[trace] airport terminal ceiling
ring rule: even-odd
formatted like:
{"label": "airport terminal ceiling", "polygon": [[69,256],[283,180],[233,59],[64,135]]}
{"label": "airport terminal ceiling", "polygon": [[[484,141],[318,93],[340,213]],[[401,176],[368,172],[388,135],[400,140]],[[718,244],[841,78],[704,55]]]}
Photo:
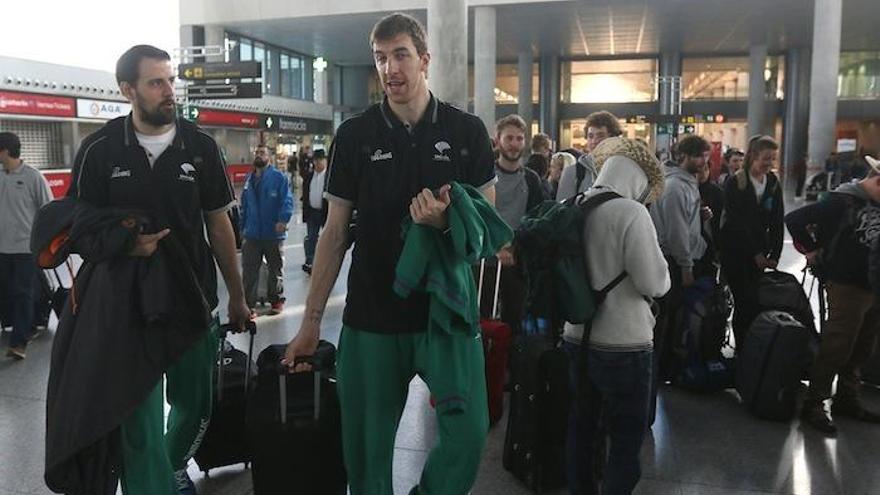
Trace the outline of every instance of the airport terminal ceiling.
{"label": "airport terminal ceiling", "polygon": [[[752,40],[765,39],[770,52],[780,52],[792,47],[811,47],[814,2],[810,0],[747,0],[736,2],[725,0],[625,0],[612,3],[591,1],[563,2],[532,2],[513,5],[497,5],[498,61],[515,61],[518,53],[530,48],[535,55],[557,54],[563,57],[609,57],[657,54],[662,51],[677,51],[687,54],[747,53]],[[375,20],[388,12],[382,11],[300,17],[269,17],[256,21],[240,21],[246,8],[238,7],[221,23],[226,29],[303,53],[318,56],[342,65],[361,65],[371,63],[366,37]],[[841,51],[868,50],[880,45],[880,31],[876,27],[880,16],[880,2],[873,0],[843,0]],[[188,23],[211,24],[208,17],[197,23],[198,16],[191,13],[181,19]],[[425,22],[427,13],[425,9],[407,11]],[[205,5],[225,6],[226,0],[203,0]],[[473,31],[473,10],[471,10],[469,29]],[[255,2],[256,8],[273,0]]]}

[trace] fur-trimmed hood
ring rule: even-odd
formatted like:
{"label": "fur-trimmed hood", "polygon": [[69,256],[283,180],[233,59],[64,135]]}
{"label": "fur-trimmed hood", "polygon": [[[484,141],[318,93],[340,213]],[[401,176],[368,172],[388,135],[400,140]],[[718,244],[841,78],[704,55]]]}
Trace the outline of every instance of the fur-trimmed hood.
{"label": "fur-trimmed hood", "polygon": [[591,154],[597,170],[600,176],[597,180],[597,185],[602,182],[603,168],[610,157],[617,156],[622,156],[635,163],[644,173],[647,183],[647,189],[631,198],[649,205],[657,200],[662,194],[665,186],[664,174],[659,163],[651,151],[637,141],[621,136],[606,139],[599,144]]}

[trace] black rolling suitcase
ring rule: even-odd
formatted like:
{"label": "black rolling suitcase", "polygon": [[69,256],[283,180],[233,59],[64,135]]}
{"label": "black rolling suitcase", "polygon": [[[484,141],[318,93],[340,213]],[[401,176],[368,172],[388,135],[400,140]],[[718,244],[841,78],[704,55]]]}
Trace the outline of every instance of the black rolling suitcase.
{"label": "black rolling suitcase", "polygon": [[286,345],[272,345],[261,352],[257,360],[258,376],[249,404],[247,429],[251,448],[253,490],[255,495],[297,494],[310,495],[345,495],[347,483],[342,454],[340,409],[335,384],[335,346],[321,340],[315,354],[308,359],[315,371],[289,374],[280,363],[286,350]]}
{"label": "black rolling suitcase", "polygon": [[508,421],[503,454],[503,466],[536,493],[566,486],[565,464],[565,448],[570,402],[568,359],[564,351],[556,345],[555,338],[545,335],[523,335],[514,339],[510,354],[511,386]]}
{"label": "black rolling suitcase", "polygon": [[815,335],[819,334],[817,333],[812,307],[801,282],[792,274],[775,270],[763,273],[758,282],[758,301],[761,311],[780,311],[788,313]]}
{"label": "black rolling suitcase", "polygon": [[251,461],[245,425],[246,408],[248,392],[256,371],[252,361],[253,344],[256,327],[253,321],[248,323],[247,330],[250,334],[248,353],[233,348],[226,340],[227,334],[232,331],[228,325],[222,325],[220,329],[220,349],[214,373],[215,393],[211,421],[193,458],[207,477],[210,469],[241,463],[246,465]]}
{"label": "black rolling suitcase", "polygon": [[800,380],[811,363],[817,351],[816,344],[811,332],[792,316],[786,313],[777,311],[767,311],[760,314],[751,326],[743,348],[738,359],[736,373],[736,386],[743,403],[751,413],[760,418],[783,421],[790,421],[795,414],[798,391],[801,387]]}

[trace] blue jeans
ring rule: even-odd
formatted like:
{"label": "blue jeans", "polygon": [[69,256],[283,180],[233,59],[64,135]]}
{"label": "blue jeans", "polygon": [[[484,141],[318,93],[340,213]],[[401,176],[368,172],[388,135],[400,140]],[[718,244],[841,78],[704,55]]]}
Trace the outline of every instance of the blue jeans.
{"label": "blue jeans", "polygon": [[0,254],[0,297],[4,309],[10,312],[9,317],[13,327],[10,343],[10,347],[25,347],[29,338],[33,331],[34,307],[34,284],[37,268],[34,258],[31,254]]}
{"label": "blue jeans", "polygon": [[[591,397],[587,404],[579,404],[578,397],[579,383],[582,378],[580,346],[566,342],[562,345],[569,358],[570,368],[570,386],[573,397],[568,426],[566,466],[570,493],[574,495],[596,495],[595,466],[604,464],[601,494],[618,495],[631,493],[641,477],[640,452],[647,426],[652,374],[653,351],[625,352],[588,351],[587,376],[590,382]],[[605,455],[603,434],[608,442],[607,459],[597,458]]]}
{"label": "blue jeans", "polygon": [[306,222],[307,228],[307,234],[304,240],[305,260],[305,264],[312,265],[321,227],[322,226],[319,212],[313,212],[308,218]]}

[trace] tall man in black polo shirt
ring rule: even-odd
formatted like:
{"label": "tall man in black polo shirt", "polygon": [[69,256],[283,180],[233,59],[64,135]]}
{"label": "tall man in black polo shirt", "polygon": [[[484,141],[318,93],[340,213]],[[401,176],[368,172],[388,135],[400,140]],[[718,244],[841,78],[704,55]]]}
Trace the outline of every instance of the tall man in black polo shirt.
{"label": "tall man in black polo shirt", "polygon": [[[463,388],[465,408],[438,403],[439,441],[429,457],[418,486],[411,493],[466,494],[475,480],[488,424],[481,342],[473,337],[427,332],[428,298],[423,292],[401,300],[392,290],[395,268],[402,250],[401,221],[410,214],[415,222],[444,230],[447,224],[445,211],[450,201],[448,183],[453,180],[480,188],[490,202],[494,202],[493,156],[487,132],[479,119],[437,100],[428,90],[426,80],[430,58],[422,26],[410,16],[395,13],[378,22],[371,33],[371,46],[378,75],[386,94],[385,100],[339,126],[333,146],[328,181],[329,217],[318,244],[305,316],[297,336],[290,342],[284,362],[294,370],[308,369],[308,365],[295,363],[295,357],[313,353],[317,345],[324,308],[339,271],[346,249],[352,210],[358,211],[355,243],[338,357],[338,388],[342,409],[343,445],[352,495],[387,495],[392,493],[392,462],[397,425],[405,405],[410,380],[418,373],[432,389],[449,380],[451,365],[475,369]],[[466,357],[453,364],[452,356]]]}
{"label": "tall man in black polo shirt", "polygon": [[[128,50],[118,61],[116,75],[121,91],[132,104],[132,114],[111,121],[84,141],[75,159],[72,184],[68,193],[101,208],[112,207],[142,210],[150,213],[156,232],[140,235],[130,256],[153,256],[161,239],[172,233],[185,250],[210,308],[218,305],[215,257],[229,292],[228,317],[241,328],[250,317],[237,264],[234,231],[227,212],[236,203],[216,141],[189,121],[175,119],[174,74],[169,54],[152,46],[138,45]],[[166,371],[167,399],[172,406],[165,435],[163,385],[161,380],[145,400],[121,425],[122,489],[126,495],[161,495],[194,494],[195,488],[186,474],[186,466],[208,424],[211,410],[212,370],[217,352],[217,339],[212,330]],[[113,352],[113,349],[96,349],[95,352]],[[210,246],[204,238],[206,225]]]}

